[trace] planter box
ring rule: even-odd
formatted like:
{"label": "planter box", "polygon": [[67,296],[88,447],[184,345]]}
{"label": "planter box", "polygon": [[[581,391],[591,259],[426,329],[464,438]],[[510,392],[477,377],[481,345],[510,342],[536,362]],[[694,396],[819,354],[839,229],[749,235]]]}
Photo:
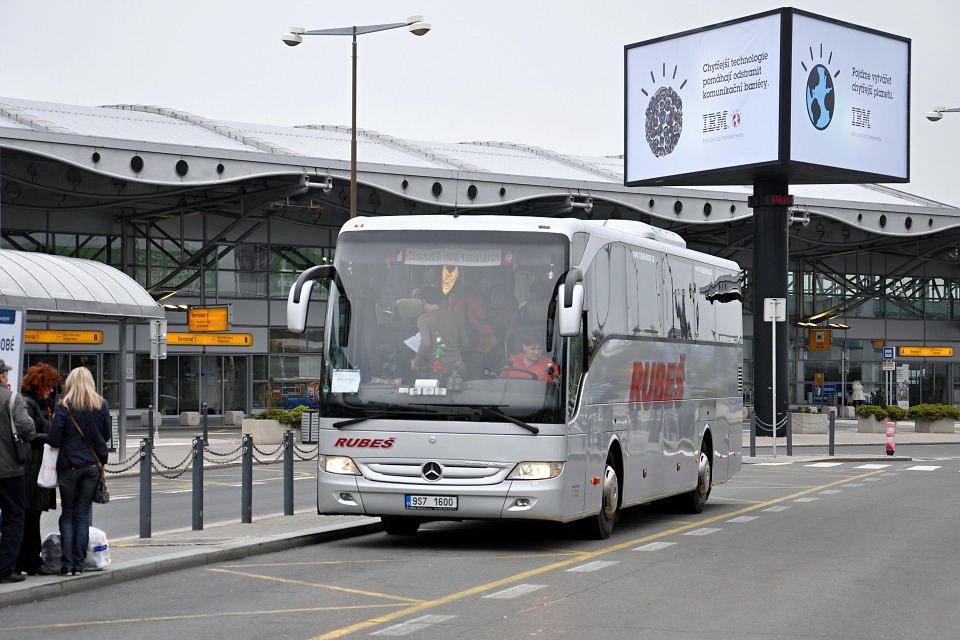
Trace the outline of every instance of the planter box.
{"label": "planter box", "polygon": [[242,433],[251,435],[254,445],[282,444],[285,431],[292,429],[287,425],[283,424],[278,421],[269,419],[262,419],[244,418],[242,421]]}
{"label": "planter box", "polygon": [[915,431],[919,433],[954,433],[955,429],[955,422],[953,418],[945,418],[934,421],[915,419]]}
{"label": "planter box", "polygon": [[829,414],[801,413],[791,413],[792,431],[795,434],[827,434],[829,423]]}
{"label": "planter box", "polygon": [[886,431],[887,418],[881,421],[872,415],[867,417],[857,417],[857,431],[860,433],[885,433]]}

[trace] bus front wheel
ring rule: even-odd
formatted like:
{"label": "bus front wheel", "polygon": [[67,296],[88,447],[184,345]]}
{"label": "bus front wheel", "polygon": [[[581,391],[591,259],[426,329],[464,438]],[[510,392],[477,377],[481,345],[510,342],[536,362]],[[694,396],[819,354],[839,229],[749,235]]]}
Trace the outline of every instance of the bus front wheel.
{"label": "bus front wheel", "polygon": [[594,539],[606,539],[610,537],[620,512],[620,482],[617,471],[616,463],[613,453],[609,453],[605,464],[604,473],[601,479],[602,489],[600,511],[595,515],[591,516],[584,521],[586,538]]}

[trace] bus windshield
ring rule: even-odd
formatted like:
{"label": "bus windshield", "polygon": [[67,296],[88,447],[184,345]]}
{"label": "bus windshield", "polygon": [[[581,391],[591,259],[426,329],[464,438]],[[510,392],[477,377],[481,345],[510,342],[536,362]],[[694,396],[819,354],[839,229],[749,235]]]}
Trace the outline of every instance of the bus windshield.
{"label": "bus windshield", "polygon": [[361,230],[340,235],[334,264],[339,281],[331,284],[324,336],[325,357],[320,408],[323,416],[351,419],[415,416],[419,420],[469,420],[473,421],[563,423],[564,342],[552,328],[558,278],[568,270],[568,243],[565,236],[550,233]]}

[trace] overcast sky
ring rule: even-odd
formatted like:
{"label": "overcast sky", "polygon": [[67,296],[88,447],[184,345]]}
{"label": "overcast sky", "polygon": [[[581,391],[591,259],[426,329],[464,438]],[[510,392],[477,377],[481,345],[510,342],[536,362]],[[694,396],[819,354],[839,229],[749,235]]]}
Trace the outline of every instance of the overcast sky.
{"label": "overcast sky", "polygon": [[618,155],[623,153],[623,46],[788,5],[912,39],[911,183],[894,187],[944,202],[960,204],[954,147],[960,142],[960,112],[933,124],[922,115],[933,105],[960,107],[960,47],[956,33],[960,20],[960,3],[955,0],[868,0],[769,2],[758,1],[648,0],[339,0],[96,0],[3,0],[0,4],[0,96],[84,105],[147,104],[178,109],[219,120],[291,125],[304,124],[350,124],[350,37],[307,37],[301,47],[289,48],[279,39],[293,24],[311,29],[397,22],[419,13],[434,29],[422,38],[400,29],[359,37],[358,127],[408,139],[450,142],[492,140],[523,143],[573,155]]}

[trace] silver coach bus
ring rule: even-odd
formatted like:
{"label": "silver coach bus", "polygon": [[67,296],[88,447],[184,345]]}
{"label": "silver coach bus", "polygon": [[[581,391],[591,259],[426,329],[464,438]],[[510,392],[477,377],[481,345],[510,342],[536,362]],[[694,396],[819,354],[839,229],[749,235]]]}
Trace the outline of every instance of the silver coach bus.
{"label": "silver coach bus", "polygon": [[[741,466],[743,333],[738,264],[689,250],[679,235],[639,222],[466,215],[353,218],[340,230],[334,262],[302,272],[288,297],[288,326],[294,332],[305,331],[308,308],[324,309],[323,300],[309,301],[318,280],[325,290],[324,358],[319,407],[318,513],[379,515],[388,534],[413,534],[426,520],[519,519],[563,522],[580,521],[589,537],[608,538],[623,507],[669,498],[689,512],[701,512],[713,486],[729,479]],[[425,312],[423,290],[436,286],[444,293],[440,307],[458,316],[467,337],[422,336],[417,321]],[[415,361],[423,339],[430,341],[427,360]],[[462,360],[449,362],[451,352],[459,351]],[[518,360],[530,345],[531,360]]]}

